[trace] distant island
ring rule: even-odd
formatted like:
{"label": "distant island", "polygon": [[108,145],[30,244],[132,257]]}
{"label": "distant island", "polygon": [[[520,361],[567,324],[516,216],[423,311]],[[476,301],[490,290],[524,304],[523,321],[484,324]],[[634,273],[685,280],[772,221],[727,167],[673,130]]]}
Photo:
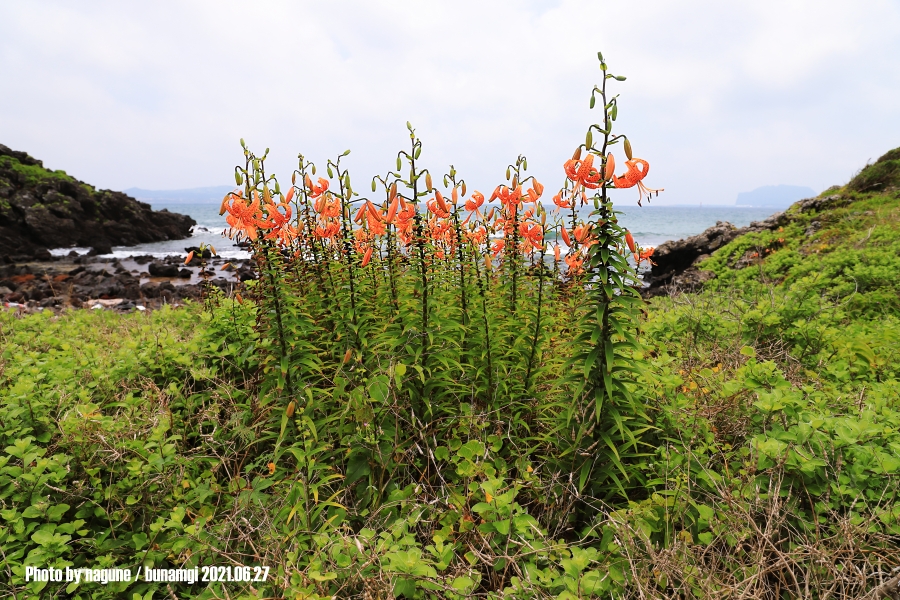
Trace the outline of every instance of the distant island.
{"label": "distant island", "polygon": [[221,202],[224,195],[233,190],[234,186],[224,185],[172,190],[150,190],[133,187],[123,191],[125,193],[139,200],[175,203],[206,203]]}
{"label": "distant island", "polygon": [[760,187],[748,192],[739,193],[735,204],[741,206],[786,208],[798,200],[817,196],[816,192],[811,188],[803,186],[782,185]]}

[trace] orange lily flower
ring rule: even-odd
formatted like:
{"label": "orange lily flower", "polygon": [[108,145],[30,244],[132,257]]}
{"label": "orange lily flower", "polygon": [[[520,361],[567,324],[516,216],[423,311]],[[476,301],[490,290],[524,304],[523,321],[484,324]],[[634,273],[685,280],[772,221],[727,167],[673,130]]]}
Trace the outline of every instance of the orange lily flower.
{"label": "orange lily flower", "polygon": [[498,186],[499,192],[495,192],[501,201],[502,205],[513,208],[513,210],[516,210],[519,203],[521,203],[522,193],[522,189],[520,185],[514,189],[504,186]]}
{"label": "orange lily flower", "polygon": [[527,193],[530,202],[536,203],[541,196],[543,192],[544,186],[537,181],[536,179],[532,179],[532,184],[531,189],[529,189]]}
{"label": "orange lily flower", "polygon": [[649,247],[650,248],[643,249],[638,253],[634,255],[635,261],[638,266],[644,261],[648,261],[652,265],[656,264],[649,258],[653,255],[655,248]]}
{"label": "orange lily flower", "polygon": [[234,194],[232,203],[225,208],[229,214],[225,219],[233,229],[242,233],[253,242],[257,239],[257,230],[265,225],[261,218],[262,214],[260,207],[258,194],[254,193],[253,201],[248,205],[245,199]]}
{"label": "orange lily flower", "polygon": [[[443,218],[447,218],[449,215],[449,210],[446,209],[446,205],[445,202],[442,208],[441,203],[437,199],[433,199],[427,203],[427,207],[431,212],[439,217]],[[444,200],[441,196],[440,201]]]}
{"label": "orange lily flower", "polygon": [[469,241],[475,244],[480,244],[484,242],[487,236],[487,230],[482,226],[466,232],[467,237]]}
{"label": "orange lily flower", "polygon": [[220,210],[219,215],[223,215],[226,211],[229,203],[232,199],[243,199],[243,189],[235,192],[230,192],[224,196],[223,200],[220,206]]}
{"label": "orange lily flower", "polygon": [[564,259],[569,269],[569,271],[572,275],[576,275],[582,272],[583,259],[580,255],[570,253]]}
{"label": "orange lily flower", "polygon": [[568,209],[572,207],[571,202],[567,199],[562,198],[562,191],[553,197],[553,201],[555,205],[559,208],[564,209]]}
{"label": "orange lily flower", "polygon": [[323,178],[318,178],[318,184],[313,184],[309,175],[306,175],[305,182],[306,186],[309,191],[309,194],[313,199],[323,194],[329,187],[329,181]]}
{"label": "orange lily flower", "polygon": [[639,191],[639,196],[638,205],[642,206],[641,202],[646,194],[648,201],[653,193],[657,194],[665,189],[650,189],[643,185],[642,181],[649,172],[649,163],[642,159],[635,158],[625,162],[627,169],[626,173],[621,176],[617,176],[613,175],[613,181],[616,188],[627,188],[637,186]]}
{"label": "orange lily flower", "polygon": [[469,200],[466,201],[465,206],[466,210],[472,212],[478,211],[478,210],[482,205],[485,201],[484,195],[477,191],[474,191]]}
{"label": "orange lily flower", "polygon": [[589,154],[582,160],[572,159],[564,163],[564,168],[568,178],[574,182],[576,187],[580,185],[589,189],[595,189],[600,186],[601,175],[593,166],[594,155]]}
{"label": "orange lily flower", "polygon": [[[290,224],[292,212],[290,205],[286,203],[276,205],[268,205],[267,216],[264,222],[267,228],[271,229],[269,233],[265,235],[265,239],[277,239],[279,244],[283,246],[291,243],[298,233],[295,227]],[[285,211],[283,215],[279,210],[279,207],[283,207]]]}

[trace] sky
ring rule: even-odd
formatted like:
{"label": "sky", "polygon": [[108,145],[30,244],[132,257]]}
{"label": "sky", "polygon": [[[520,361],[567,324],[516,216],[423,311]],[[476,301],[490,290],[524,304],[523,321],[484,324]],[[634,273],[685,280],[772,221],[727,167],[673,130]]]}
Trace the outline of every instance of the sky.
{"label": "sky", "polygon": [[[505,168],[521,154],[528,158],[529,171],[552,192],[565,181],[562,165],[602,113],[588,108],[592,87],[603,82],[596,51],[602,51],[612,72],[628,80],[609,83],[620,104],[615,132],[629,136],[636,156],[650,162],[647,186],[666,189],[653,204],[734,204],[737,194],[767,185],[809,186],[817,192],[849,180],[860,168],[900,142],[900,0],[715,1],[621,0],[286,1],[160,0],[149,2],[35,0],[28,2],[0,1],[0,142],[103,189],[175,189],[228,184],[241,157],[240,137],[258,154],[270,147],[267,169],[287,183],[301,153],[321,167],[348,148],[353,152],[343,160],[357,191],[369,194],[371,177],[393,168],[397,151],[408,148],[407,120],[424,143],[420,162],[438,176],[454,165],[469,188],[489,192],[505,179]],[[635,202],[636,190],[615,191],[616,202]]]}

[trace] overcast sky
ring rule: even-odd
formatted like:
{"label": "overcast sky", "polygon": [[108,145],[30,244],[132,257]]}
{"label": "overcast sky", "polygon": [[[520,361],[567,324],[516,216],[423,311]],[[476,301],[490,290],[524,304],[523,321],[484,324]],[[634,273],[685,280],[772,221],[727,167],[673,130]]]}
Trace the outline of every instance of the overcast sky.
{"label": "overcast sky", "polygon": [[[293,1],[0,1],[0,142],[102,188],[170,189],[229,184],[241,155],[241,136],[256,152],[271,147],[269,167],[286,182],[300,151],[323,167],[326,160],[349,148],[354,152],[345,160],[358,192],[368,191],[369,178],[392,168],[397,150],[408,147],[405,121],[411,121],[424,143],[421,161],[439,175],[453,163],[472,189],[491,191],[520,152],[528,157],[529,171],[553,190],[563,182],[562,164],[601,114],[588,108],[591,86],[602,81],[595,52],[602,49],[612,72],[629,78],[611,88],[621,96],[617,131],[630,136],[636,155],[651,163],[647,185],[666,188],[658,204],[733,204],[738,193],[770,184],[811,186],[816,192],[847,181],[866,161],[900,145],[900,0],[717,1],[613,0]],[[634,189],[616,193],[623,203],[637,200]]]}

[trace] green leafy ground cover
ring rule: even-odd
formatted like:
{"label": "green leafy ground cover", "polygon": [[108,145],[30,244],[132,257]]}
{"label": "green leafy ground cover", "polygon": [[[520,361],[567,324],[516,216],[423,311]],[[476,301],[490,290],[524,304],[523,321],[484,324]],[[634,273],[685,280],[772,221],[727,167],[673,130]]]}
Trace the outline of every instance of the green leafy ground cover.
{"label": "green leafy ground cover", "polygon": [[[171,594],[164,584],[24,583],[25,565],[91,567],[262,565],[272,567],[268,582],[170,585],[176,597],[415,597],[602,598],[855,597],[878,584],[878,576],[900,563],[900,226],[900,194],[893,188],[857,192],[852,181],[840,194],[846,199],[820,211],[799,214],[781,231],[743,235],[701,265],[717,274],[701,293],[653,300],[646,307],[640,359],[648,362],[635,389],[642,390],[652,426],[643,436],[640,455],[629,458],[624,494],[562,475],[568,430],[560,427],[559,391],[537,385],[536,400],[489,411],[464,399],[427,429],[395,409],[399,393],[414,385],[459,385],[450,378],[422,380],[416,370],[395,362],[365,376],[345,371],[343,358],[310,354],[320,381],[300,392],[307,409],[285,406],[283,393],[267,374],[277,370],[270,340],[258,335],[252,306],[221,298],[208,312],[198,305],[131,316],[89,310],[26,316],[0,315],[0,548],[3,560],[2,594],[10,597],[163,598]],[[544,348],[539,381],[552,381],[564,368],[566,324],[558,318]],[[571,310],[560,292],[559,313]]]}

